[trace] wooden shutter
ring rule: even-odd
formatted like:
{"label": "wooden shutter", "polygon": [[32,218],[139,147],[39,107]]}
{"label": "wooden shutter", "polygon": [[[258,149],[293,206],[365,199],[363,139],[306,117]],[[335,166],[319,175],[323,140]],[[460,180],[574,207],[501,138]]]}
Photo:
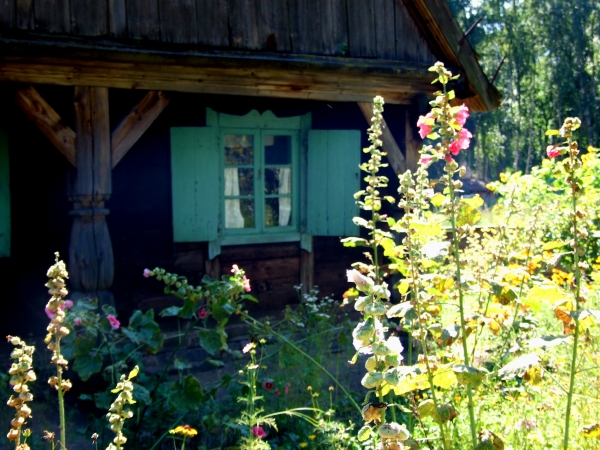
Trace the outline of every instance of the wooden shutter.
{"label": "wooden shutter", "polygon": [[215,241],[219,236],[220,188],[219,154],[216,128],[193,128],[171,128],[171,163],[172,185],[173,229],[175,242]]}
{"label": "wooden shutter", "polygon": [[0,257],[10,257],[10,234],[11,226],[10,203],[9,178],[9,166],[8,143],[7,133],[0,129]]}
{"label": "wooden shutter", "polygon": [[358,234],[358,227],[352,223],[352,218],[358,215],[359,211],[354,199],[353,194],[360,189],[359,169],[361,148],[360,130],[310,130],[308,142],[307,234],[321,236],[346,236]]}

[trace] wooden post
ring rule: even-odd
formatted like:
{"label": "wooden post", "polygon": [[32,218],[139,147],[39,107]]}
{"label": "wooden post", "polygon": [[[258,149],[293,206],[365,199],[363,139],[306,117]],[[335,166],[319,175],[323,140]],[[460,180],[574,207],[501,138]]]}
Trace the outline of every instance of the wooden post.
{"label": "wooden post", "polygon": [[105,207],[105,201],[109,199],[112,190],[111,175],[112,164],[111,157],[111,138],[109,124],[108,88],[98,87],[75,87],[74,97],[76,133],[76,162],[77,172],[69,198],[73,203],[73,210],[69,213],[74,217],[73,221],[69,251],[69,265],[70,279],[73,289],[72,298],[97,297],[101,303],[113,303],[112,295],[108,290],[112,284],[114,275],[114,261],[111,241],[106,222],[106,215],[110,212]]}
{"label": "wooden post", "polygon": [[300,275],[301,291],[302,297],[304,300],[304,294],[309,294],[314,286],[314,256],[313,239],[315,239],[311,236],[306,238],[310,241],[310,251],[301,248],[300,253]]}

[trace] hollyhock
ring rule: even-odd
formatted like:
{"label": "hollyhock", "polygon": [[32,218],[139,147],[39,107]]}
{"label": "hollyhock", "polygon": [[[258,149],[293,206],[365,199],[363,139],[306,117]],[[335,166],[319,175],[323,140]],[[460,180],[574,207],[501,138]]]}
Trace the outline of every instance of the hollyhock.
{"label": "hollyhock", "polygon": [[428,119],[435,120],[434,116],[432,112],[430,112],[425,116],[420,116],[418,120],[417,125],[419,128],[419,133],[422,139],[423,139],[427,138],[425,137],[430,134],[432,130],[432,126],[427,124]]}
{"label": "hollyhock", "polygon": [[254,426],[253,428],[253,432],[254,436],[260,439],[261,439],[267,436],[263,428],[259,426]]}
{"label": "hollyhock", "polygon": [[274,393],[275,396],[280,396],[280,392],[279,390],[275,390]]}
{"label": "hollyhock", "polygon": [[464,104],[459,107],[459,108],[456,115],[456,120],[458,124],[462,127],[465,123],[467,119],[469,116],[469,111],[468,107]]}
{"label": "hollyhock", "polygon": [[151,276],[152,275],[152,271],[146,268],[143,272],[143,276],[147,278]]}
{"label": "hollyhock", "polygon": [[473,137],[469,130],[463,129],[458,132],[456,139],[449,146],[449,150],[455,157],[459,154],[462,149],[467,149],[470,144],[470,139]]}
{"label": "hollyhock", "polygon": [[363,275],[356,269],[347,270],[347,281],[355,283],[358,290],[364,292],[374,285],[374,283],[372,279]]}
{"label": "hollyhock", "polygon": [[427,165],[431,164],[433,157],[429,155],[422,155],[421,157],[421,161],[422,165],[428,166]]}
{"label": "hollyhock", "polygon": [[273,390],[274,386],[274,383],[270,380],[268,380],[263,383],[264,390],[265,389],[269,391]]}
{"label": "hollyhock", "polygon": [[205,308],[201,308],[201,309],[198,313],[198,315],[199,319],[203,319],[207,317],[209,314],[206,310]]}
{"label": "hollyhock", "polygon": [[119,329],[120,325],[120,323],[117,318],[113,315],[107,315],[107,318],[109,322],[111,327],[115,330]]}
{"label": "hollyhock", "polygon": [[250,292],[251,291],[250,280],[244,275],[242,279],[243,285],[244,288],[246,292]]}
{"label": "hollyhock", "polygon": [[560,148],[558,148],[552,145],[551,145],[547,147],[546,151],[549,158],[552,159],[560,155],[562,153],[561,152]]}
{"label": "hollyhock", "polygon": [[74,323],[76,326],[80,326],[82,322],[82,319],[80,318],[75,318],[74,321]]}
{"label": "hollyhock", "polygon": [[237,264],[235,264],[232,266],[231,273],[235,273],[234,274],[238,272],[239,270],[239,268]]}
{"label": "hollyhock", "polygon": [[68,299],[67,299],[63,305],[62,308],[63,310],[70,309],[74,304],[72,300]]}

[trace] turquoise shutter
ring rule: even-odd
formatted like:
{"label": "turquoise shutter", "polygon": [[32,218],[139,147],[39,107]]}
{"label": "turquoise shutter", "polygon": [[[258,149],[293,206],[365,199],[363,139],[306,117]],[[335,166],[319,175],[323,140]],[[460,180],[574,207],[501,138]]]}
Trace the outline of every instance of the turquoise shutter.
{"label": "turquoise shutter", "polygon": [[357,235],[358,227],[352,223],[353,217],[357,216],[359,211],[354,199],[353,194],[360,189],[359,169],[361,148],[360,130],[309,130],[308,148],[307,227],[306,234],[320,236],[342,236]]}
{"label": "turquoise shutter", "polygon": [[9,167],[8,140],[6,132],[0,129],[0,257],[10,257],[10,233],[11,227],[10,204],[9,177]]}
{"label": "turquoise shutter", "polygon": [[171,128],[171,160],[173,224],[174,242],[180,242],[216,241],[219,235],[220,187],[219,155],[216,128]]}

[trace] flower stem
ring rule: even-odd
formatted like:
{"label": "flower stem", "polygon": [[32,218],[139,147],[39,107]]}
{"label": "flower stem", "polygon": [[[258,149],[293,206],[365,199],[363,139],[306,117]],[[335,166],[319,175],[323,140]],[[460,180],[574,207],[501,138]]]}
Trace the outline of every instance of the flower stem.
{"label": "flower stem", "polygon": [[[466,366],[470,366],[467,338],[466,324],[464,310],[464,297],[462,288],[459,245],[456,222],[455,195],[452,173],[448,173],[448,185],[450,193],[450,214],[454,253],[456,268],[456,282],[458,291],[459,299],[460,323],[463,349],[464,363]],[[472,387],[469,383],[466,388],[467,392],[471,437],[473,446],[477,446],[477,438],[472,391]]]}
{"label": "flower stem", "polygon": [[[577,193],[578,187],[575,178],[575,156],[571,147],[571,138],[569,138],[570,163],[569,167],[569,171],[572,195],[573,221],[574,259],[576,284],[575,307],[575,311],[579,312],[580,305],[579,301],[581,284],[581,276],[579,264],[579,247],[577,225]],[[574,317],[575,325],[573,347],[570,374],[569,390],[567,396],[567,401],[563,447],[564,450],[568,450],[569,438],[569,431],[571,414],[572,400],[574,390],[578,352],[578,344],[580,331],[578,317]]]}

